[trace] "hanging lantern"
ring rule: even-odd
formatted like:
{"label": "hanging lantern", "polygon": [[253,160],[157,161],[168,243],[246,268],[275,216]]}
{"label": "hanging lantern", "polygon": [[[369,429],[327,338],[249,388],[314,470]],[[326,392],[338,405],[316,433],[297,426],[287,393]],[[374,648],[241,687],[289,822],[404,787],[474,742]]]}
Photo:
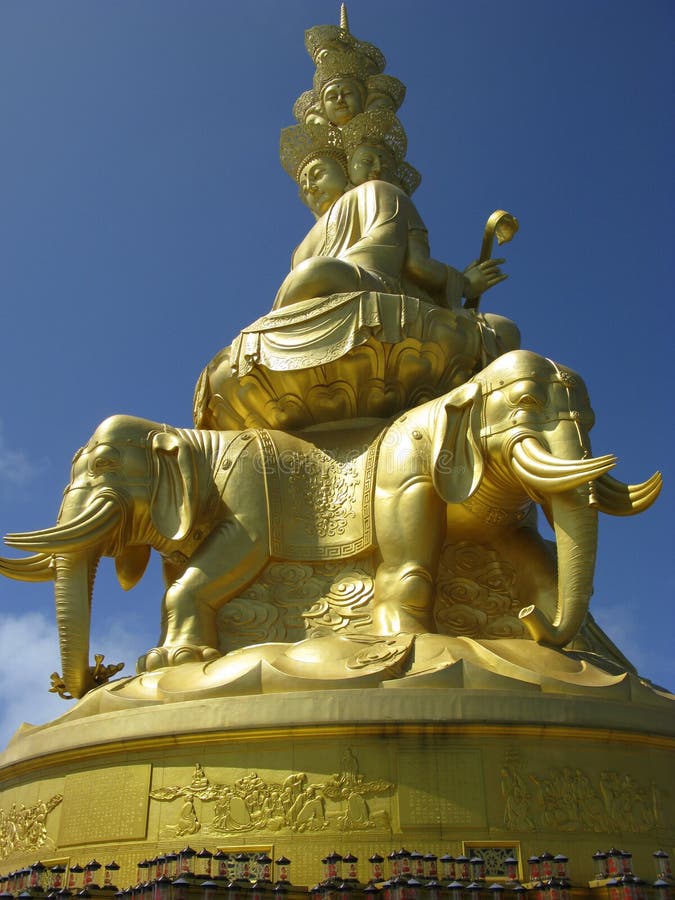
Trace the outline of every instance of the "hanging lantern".
{"label": "hanging lantern", "polygon": [[247,853],[241,852],[234,856],[235,867],[234,880],[238,882],[250,881],[250,857]]}
{"label": "hanging lantern", "polygon": [[121,868],[114,860],[104,866],[105,872],[103,890],[117,891],[117,888],[113,881],[114,875]]}
{"label": "hanging lantern", "polygon": [[538,882],[541,876],[541,871],[540,858],[534,855],[528,858],[528,867],[529,871],[528,882]]}
{"label": "hanging lantern", "polygon": [[467,896],[473,900],[478,900],[481,896],[484,887],[484,883],[472,881],[464,888]]}
{"label": "hanging lantern", "polygon": [[568,875],[568,866],[569,858],[561,854],[557,854],[553,860],[553,873],[556,878],[561,879],[567,879]]}
{"label": "hanging lantern", "polygon": [[419,881],[425,878],[424,862],[424,858],[423,854],[415,850],[410,855],[410,868],[412,877]]}
{"label": "hanging lantern", "polygon": [[601,880],[606,878],[607,872],[606,859],[607,861],[607,853],[600,850],[597,850],[592,857],[595,868],[595,880]]}
{"label": "hanging lantern", "polygon": [[275,860],[275,865],[277,868],[276,872],[277,876],[277,884],[281,883],[287,885],[291,885],[290,872],[291,860],[284,856],[282,856]]}
{"label": "hanging lantern", "polygon": [[211,874],[211,863],[213,855],[210,851],[203,847],[196,855],[195,873],[198,878],[203,879],[210,880]]}
{"label": "hanging lantern", "polygon": [[628,875],[633,875],[632,866],[632,851],[622,850],[620,854],[621,864],[621,874],[625,876]]}
{"label": "hanging lantern", "polygon": [[380,893],[380,889],[371,881],[363,889],[363,893],[365,897],[365,900],[377,900],[377,898]]}
{"label": "hanging lantern", "polygon": [[218,884],[214,881],[210,879],[207,879],[200,884],[200,888],[202,892],[202,900],[216,900],[218,892]]}
{"label": "hanging lantern", "polygon": [[384,860],[382,856],[376,853],[369,858],[369,862],[371,865],[371,883],[383,881],[384,879],[384,865],[383,867]]}
{"label": "hanging lantern", "polygon": [[438,878],[438,857],[430,852],[424,855],[424,875],[426,879],[435,880]]}
{"label": "hanging lantern", "polygon": [[395,879],[400,874],[399,869],[399,857],[397,851],[392,851],[387,858],[390,864],[390,880]]}
{"label": "hanging lantern", "polygon": [[411,854],[406,848],[402,848],[398,851],[399,869],[399,874],[408,879],[411,875]]}
{"label": "hanging lantern", "polygon": [[442,881],[445,883],[455,882],[456,878],[456,862],[455,857],[449,854],[445,854],[440,860],[442,871]]}
{"label": "hanging lantern", "polygon": [[509,856],[503,860],[503,865],[506,878],[510,881],[516,881],[518,877],[518,859],[512,856]]}
{"label": "hanging lantern", "polygon": [[96,882],[97,874],[101,867],[100,863],[94,859],[93,859],[84,866],[84,872],[83,885],[86,890],[100,890],[99,886]]}
{"label": "hanging lantern", "polygon": [[503,885],[498,882],[495,882],[489,886],[488,891],[488,896],[492,898],[496,898],[496,900],[500,900],[503,896],[505,889]]}
{"label": "hanging lantern", "polygon": [[553,855],[545,851],[545,852],[539,855],[541,869],[540,872],[540,878],[545,881],[553,877]]}
{"label": "hanging lantern", "polygon": [[197,852],[188,845],[178,853],[178,875],[193,875],[193,860]]}
{"label": "hanging lantern", "polygon": [[255,859],[258,869],[258,874],[257,881],[266,884],[271,884],[272,868],[272,859],[267,853],[263,852],[256,857]]}
{"label": "hanging lantern", "polygon": [[485,881],[486,875],[486,868],[484,859],[477,855],[470,859],[471,873],[471,880],[474,882],[481,882]]}
{"label": "hanging lantern", "polygon": [[458,881],[466,882],[468,884],[470,881],[470,859],[462,854],[455,859],[455,865],[456,877]]}
{"label": "hanging lantern", "polygon": [[230,881],[229,872],[230,855],[222,850],[220,850],[213,854],[213,861],[216,866],[216,872],[214,880],[219,881]]}
{"label": "hanging lantern", "polygon": [[[43,893],[44,889],[43,882],[46,868],[39,860],[29,867],[29,888],[32,893]],[[82,867],[77,867],[80,873],[83,871]]]}
{"label": "hanging lantern", "polygon": [[358,872],[357,868],[358,858],[351,853],[344,856],[342,861],[343,867],[343,877],[345,881],[353,885],[358,884]]}
{"label": "hanging lantern", "polygon": [[621,873],[621,851],[613,847],[608,851],[606,867],[607,875],[610,878],[617,878]]}
{"label": "hanging lantern", "polygon": [[662,848],[652,854],[655,861],[657,880],[668,880],[672,878],[672,873],[668,855]]}
{"label": "hanging lantern", "polygon": [[165,859],[164,874],[172,880],[178,876],[178,853],[174,851],[165,854]]}
{"label": "hanging lantern", "polygon": [[441,893],[443,886],[436,878],[431,878],[426,881],[424,886],[426,890],[426,897],[430,900],[440,900]]}
{"label": "hanging lantern", "polygon": [[333,852],[326,857],[326,863],[325,876],[327,881],[341,881],[341,870],[342,856],[333,849]]}
{"label": "hanging lantern", "polygon": [[[66,870],[64,866],[58,864],[50,868],[50,873],[51,873],[49,885],[50,892],[51,891],[57,892],[63,888],[63,877]],[[17,871],[16,888],[17,891],[19,888],[20,873]]]}

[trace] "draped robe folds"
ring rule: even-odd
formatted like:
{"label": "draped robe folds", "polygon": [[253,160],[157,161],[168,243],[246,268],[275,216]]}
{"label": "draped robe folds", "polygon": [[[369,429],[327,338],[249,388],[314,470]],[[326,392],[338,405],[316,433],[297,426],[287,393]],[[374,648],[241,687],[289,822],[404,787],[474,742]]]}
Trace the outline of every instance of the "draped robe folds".
{"label": "draped robe folds", "polygon": [[432,297],[425,287],[406,273],[406,265],[411,237],[423,243],[428,253],[428,241],[426,228],[413,203],[403,191],[391,184],[380,181],[370,181],[351,189],[339,198],[315,224],[293,253],[291,270],[313,257],[330,257],[342,260],[356,267],[361,277],[360,287],[365,290],[399,293],[458,309],[464,283],[463,274],[448,266],[448,285],[443,297]]}
{"label": "draped robe folds", "polygon": [[[411,244],[417,254],[428,255],[427,231],[412,201],[402,190],[386,182],[374,181],[353,188],[338,199],[313,226],[293,254],[291,272],[308,260],[324,257],[345,261],[358,273],[358,289],[345,293],[334,293],[279,306],[253,322],[211,361],[198,381],[195,399],[195,425],[210,428],[257,427],[296,428],[341,417],[391,415],[415,402],[438,395],[464,381],[498,353],[495,333],[480,314],[460,308],[465,276],[448,265],[446,285],[431,293],[408,264]],[[401,361],[404,357],[386,348],[403,347],[426,361],[419,367]],[[326,399],[325,390],[334,395],[338,383],[340,396],[351,395],[340,405]],[[366,366],[359,348],[366,344],[376,351]]]}

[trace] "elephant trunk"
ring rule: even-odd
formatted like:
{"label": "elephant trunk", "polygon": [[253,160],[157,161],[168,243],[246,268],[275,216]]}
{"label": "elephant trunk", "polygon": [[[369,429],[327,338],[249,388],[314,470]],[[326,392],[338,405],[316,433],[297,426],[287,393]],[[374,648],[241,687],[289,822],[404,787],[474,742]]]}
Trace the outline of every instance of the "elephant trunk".
{"label": "elephant trunk", "polygon": [[75,698],[80,698],[89,690],[96,686],[89,664],[89,640],[91,597],[98,557],[84,554],[55,557],[55,591],[56,615],[63,672],[62,678],[67,691]]}
{"label": "elephant trunk", "polygon": [[551,622],[537,607],[529,606],[520,611],[519,616],[536,641],[562,647],[571,641],[580,629],[584,621],[592,592],[597,544],[597,511],[589,502],[588,489],[581,488],[570,492],[551,495],[550,502],[558,555],[558,592],[555,616]]}

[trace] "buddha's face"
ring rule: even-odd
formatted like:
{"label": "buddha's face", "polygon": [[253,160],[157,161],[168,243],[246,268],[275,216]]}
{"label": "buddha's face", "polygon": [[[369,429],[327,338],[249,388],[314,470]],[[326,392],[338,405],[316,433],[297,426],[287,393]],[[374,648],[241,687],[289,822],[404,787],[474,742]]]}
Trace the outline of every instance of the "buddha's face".
{"label": "buddha's face", "polygon": [[326,116],[330,123],[339,126],[347,124],[354,116],[363,111],[364,105],[363,93],[360,85],[354,78],[342,77],[329,82],[322,91],[321,98]]}
{"label": "buddha's face", "polygon": [[361,144],[351,156],[348,167],[350,180],[355,186],[370,180],[381,180],[397,184],[396,169],[396,162],[391,152],[381,146],[366,144]]}
{"label": "buddha's face", "polygon": [[301,171],[299,179],[300,194],[303,200],[317,217],[323,215],[338,198],[344,193],[348,183],[346,174],[338,161],[330,157],[320,157],[309,161]]}

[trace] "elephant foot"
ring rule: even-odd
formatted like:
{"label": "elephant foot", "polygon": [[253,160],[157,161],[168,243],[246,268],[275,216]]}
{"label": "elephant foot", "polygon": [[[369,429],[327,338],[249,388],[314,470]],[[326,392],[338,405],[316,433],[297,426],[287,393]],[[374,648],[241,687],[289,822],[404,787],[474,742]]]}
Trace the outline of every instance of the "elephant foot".
{"label": "elephant foot", "polygon": [[152,649],[138,659],[136,669],[138,674],[170,666],[175,666],[190,662],[209,661],[219,658],[221,654],[214,647],[185,644],[176,646],[165,646]]}

